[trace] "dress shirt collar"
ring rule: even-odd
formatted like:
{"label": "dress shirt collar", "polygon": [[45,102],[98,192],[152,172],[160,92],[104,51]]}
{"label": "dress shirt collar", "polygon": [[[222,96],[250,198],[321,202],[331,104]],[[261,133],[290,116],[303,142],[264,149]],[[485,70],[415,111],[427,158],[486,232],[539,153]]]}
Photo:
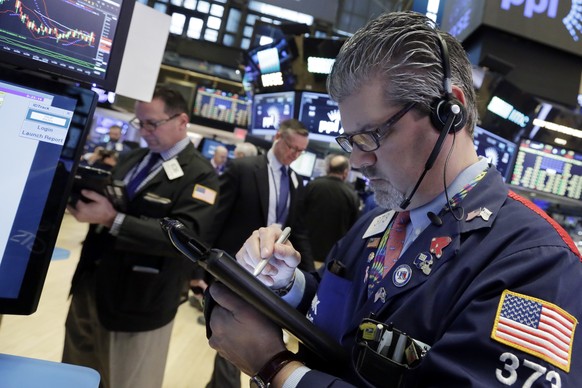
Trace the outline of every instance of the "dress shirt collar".
{"label": "dress shirt collar", "polygon": [[[423,230],[431,223],[427,215],[428,211],[438,215],[444,207],[446,203],[446,197],[444,192],[443,192],[430,202],[420,207],[410,210],[411,226],[416,230]],[[488,160],[485,158],[480,158],[479,161],[468,167],[459,174],[449,186],[447,189],[450,198],[460,191],[474,179],[477,175],[488,167]]]}

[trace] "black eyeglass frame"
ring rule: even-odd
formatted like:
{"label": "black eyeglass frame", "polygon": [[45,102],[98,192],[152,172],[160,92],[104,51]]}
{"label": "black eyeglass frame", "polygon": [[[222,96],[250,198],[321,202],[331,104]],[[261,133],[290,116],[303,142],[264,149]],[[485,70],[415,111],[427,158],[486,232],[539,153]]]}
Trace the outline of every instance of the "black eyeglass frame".
{"label": "black eyeglass frame", "polygon": [[[335,138],[336,141],[345,152],[350,153],[353,151],[354,143],[362,152],[371,152],[377,150],[380,146],[380,140],[387,134],[389,129],[393,126],[407,113],[416,105],[416,102],[410,102],[379,126],[371,130],[356,133],[349,135],[340,135]],[[362,144],[368,144],[365,142],[354,142],[354,138],[359,136],[362,137],[362,136],[372,140],[376,147],[366,149],[362,148]]]}
{"label": "black eyeglass frame", "polygon": [[[160,126],[180,116],[183,113],[176,113],[168,118],[156,121],[155,122],[147,120],[143,123],[139,118],[135,117],[128,122],[134,128],[139,130],[143,128],[144,129],[149,132],[154,132]],[[150,127],[154,129],[151,129],[145,127]]]}

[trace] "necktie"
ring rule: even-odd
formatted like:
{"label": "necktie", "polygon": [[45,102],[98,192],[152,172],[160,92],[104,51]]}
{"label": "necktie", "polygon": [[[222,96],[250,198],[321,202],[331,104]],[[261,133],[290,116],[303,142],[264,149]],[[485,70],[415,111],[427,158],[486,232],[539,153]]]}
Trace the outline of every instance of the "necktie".
{"label": "necktie", "polygon": [[128,183],[126,187],[126,191],[130,199],[134,199],[133,198],[137,190],[140,185],[144,181],[158,161],[160,160],[161,156],[159,153],[150,153],[149,158],[147,162],[131,179]]}
{"label": "necktie", "polygon": [[276,222],[282,225],[285,223],[288,213],[287,201],[289,194],[289,180],[287,168],[286,166],[281,166],[281,174],[279,188],[277,208],[277,215]]}
{"label": "necktie", "polygon": [[384,264],[383,277],[387,274],[399,258],[401,252],[405,242],[407,226],[410,221],[410,216],[409,211],[402,211],[404,212],[399,212],[391,228],[388,240],[386,244],[386,253],[384,259]]}
{"label": "necktie", "polygon": [[389,271],[398,259],[402,250],[406,236],[406,231],[407,225],[410,221],[409,211],[398,213],[390,228],[386,230],[379,244],[375,254],[369,255],[369,264],[367,273],[368,295],[372,295],[376,286]]}

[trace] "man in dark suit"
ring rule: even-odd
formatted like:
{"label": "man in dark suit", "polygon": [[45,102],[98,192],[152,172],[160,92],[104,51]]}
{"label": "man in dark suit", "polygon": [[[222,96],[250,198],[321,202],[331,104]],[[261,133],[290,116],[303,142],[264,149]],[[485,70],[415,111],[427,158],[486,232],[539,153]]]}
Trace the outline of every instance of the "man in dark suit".
{"label": "man in dark suit", "polygon": [[91,224],[83,246],[79,264],[73,278],[71,304],[67,318],[63,362],[87,366],[96,369],[101,375],[104,388],[161,387],[173,321],[192,268],[191,264],[176,251],[160,227],[159,218],[168,217],[180,220],[202,240],[209,242],[209,230],[215,215],[215,202],[218,191],[218,177],[210,163],[200,155],[187,136],[188,115],[185,102],[179,93],[161,86],[154,93],[152,103],[136,102],[136,118],[130,123],[139,129],[149,148],[131,151],[121,159],[112,172],[112,178],[126,183],[127,200],[124,205],[114,206],[107,198],[95,192],[85,190],[81,193],[89,200],[67,208],[79,222],[87,222]]}
{"label": "man in dark suit", "polygon": [[98,144],[97,147],[102,147],[106,151],[114,151],[120,154],[131,150],[131,147],[125,144],[125,142],[121,139],[122,135],[122,131],[120,125],[112,125],[109,129],[109,140]]}
{"label": "man in dark suit", "polygon": [[[308,145],[308,132],[302,123],[297,120],[292,119],[281,122],[271,149],[264,155],[234,159],[220,177],[220,192],[216,220],[213,227],[213,232],[216,236],[214,246],[221,249],[234,256],[249,235],[258,228],[277,223],[283,226],[291,226],[292,230],[290,240],[302,255],[302,269],[309,271],[314,270],[314,264],[306,232],[301,215],[303,190],[302,180],[289,168],[290,164],[299,157]],[[226,360],[217,355],[213,375],[207,387],[225,388],[232,387],[240,387],[240,371]],[[286,179],[289,188],[287,196],[284,189]],[[284,169],[288,175],[281,180]]]}
{"label": "man in dark suit", "polygon": [[360,204],[359,197],[353,188],[345,182],[350,171],[350,161],[345,155],[331,154],[326,159],[326,175],[315,179],[306,186],[305,193],[305,211],[306,223],[314,259],[322,263],[332,247],[349,229],[355,222],[358,216]]}

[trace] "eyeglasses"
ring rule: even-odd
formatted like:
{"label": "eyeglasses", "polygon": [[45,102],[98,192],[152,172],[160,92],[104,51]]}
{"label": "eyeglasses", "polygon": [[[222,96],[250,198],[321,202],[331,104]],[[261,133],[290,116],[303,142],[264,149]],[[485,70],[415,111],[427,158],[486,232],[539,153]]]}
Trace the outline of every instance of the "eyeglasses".
{"label": "eyeglasses", "polygon": [[295,153],[301,154],[305,152],[305,149],[302,149],[294,146],[290,144],[284,136],[281,137],[288,148]]}
{"label": "eyeglasses", "polygon": [[160,126],[168,122],[181,115],[181,113],[177,113],[166,119],[155,121],[148,120],[142,121],[136,117],[131,120],[129,124],[136,129],[143,129],[149,132],[153,132]]}
{"label": "eyeglasses", "polygon": [[380,147],[380,140],[387,134],[389,129],[393,126],[408,112],[415,106],[416,102],[411,102],[378,127],[372,130],[362,132],[350,135],[342,135],[334,138],[343,150],[349,153],[353,152],[353,145],[356,145],[361,151],[368,152],[374,151]]}

